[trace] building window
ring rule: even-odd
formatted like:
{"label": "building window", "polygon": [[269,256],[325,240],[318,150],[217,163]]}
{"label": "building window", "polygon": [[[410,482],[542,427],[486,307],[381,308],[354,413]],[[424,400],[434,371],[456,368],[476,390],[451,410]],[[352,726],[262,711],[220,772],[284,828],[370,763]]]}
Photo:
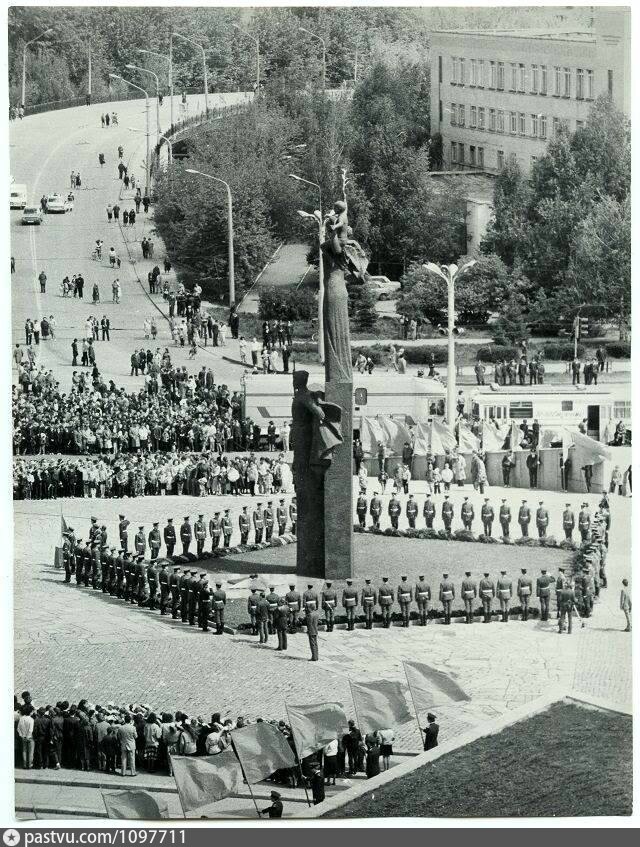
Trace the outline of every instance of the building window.
{"label": "building window", "polygon": [[560,127],[561,122],[560,121],[557,117],[553,117],[553,138],[557,137]]}
{"label": "building window", "polygon": [[485,107],[478,107],[478,130],[485,130]]}
{"label": "building window", "polygon": [[613,96],[613,73],[612,69],[607,71],[608,79],[608,94],[611,99]]}
{"label": "building window", "polygon": [[496,85],[497,90],[504,90],[505,84],[505,70],[503,62],[498,62],[497,77],[497,87]]}
{"label": "building window", "polygon": [[477,122],[477,108],[474,106],[470,106],[470,127],[475,129]]}
{"label": "building window", "polygon": [[521,401],[510,403],[509,410],[509,418],[524,418],[529,419],[533,417],[533,405],[532,401]]}
{"label": "building window", "polygon": [[539,72],[537,63],[531,66],[531,93],[536,94],[538,93],[539,77]]}
{"label": "building window", "polygon": [[504,167],[504,151],[502,150],[498,150],[497,153],[497,168],[500,172]]}
{"label": "building window", "polygon": [[554,69],[554,96],[561,97],[561,82],[562,72],[560,67],[556,66]]}
{"label": "building window", "polygon": [[481,58],[478,62],[478,77],[477,86],[484,89],[485,83],[485,61]]}
{"label": "building window", "polygon": [[475,87],[477,84],[477,63],[475,59],[470,59],[470,86]]}
{"label": "building window", "polygon": [[547,135],[547,119],[546,115],[540,115],[539,124],[539,137],[542,139],[546,139]]}
{"label": "building window", "polygon": [[584,73],[583,69],[579,68],[576,71],[576,98],[580,100],[584,99]]}
{"label": "building window", "polygon": [[451,162],[452,164],[456,164],[458,160],[457,143],[455,142],[451,142]]}
{"label": "building window", "polygon": [[439,84],[442,84],[443,80],[443,59],[442,55],[439,55],[438,60],[438,80]]}
{"label": "building window", "polygon": [[521,135],[526,135],[526,115],[523,113],[518,113],[518,133]]}
{"label": "building window", "polygon": [[534,138],[538,137],[538,114],[531,114],[531,134]]}
{"label": "building window", "polygon": [[465,126],[465,105],[458,105],[458,124],[461,128]]}
{"label": "building window", "polygon": [[458,61],[456,57],[451,57],[451,85],[458,85]]}
{"label": "building window", "polygon": [[489,131],[494,132],[496,131],[496,109],[489,109],[489,125],[488,127]]}
{"label": "building window", "polygon": [[495,61],[490,61],[490,77],[489,88],[494,90],[497,86],[497,66]]}
{"label": "building window", "polygon": [[483,168],[484,168],[484,148],[482,147],[478,147],[477,150],[477,161],[478,167]]}
{"label": "building window", "polygon": [[594,100],[594,74],[592,70],[586,70],[586,99],[590,100]]}
{"label": "building window", "polygon": [[463,166],[465,161],[465,146],[463,143],[459,143],[458,146],[458,160],[459,164]]}
{"label": "building window", "polygon": [[442,123],[443,121],[443,104],[441,100],[439,100],[439,122]]}
{"label": "building window", "polygon": [[470,145],[469,152],[469,161],[470,165],[475,166],[476,164],[476,147],[472,145]]}
{"label": "building window", "polygon": [[459,84],[464,87],[465,84],[465,59],[460,57],[459,62]]}
{"label": "building window", "polygon": [[568,99],[571,95],[571,69],[565,67],[563,75],[564,77],[564,81],[563,96]]}
{"label": "building window", "polygon": [[574,404],[573,401],[569,400],[562,400],[561,403],[561,411],[566,412],[572,412]]}
{"label": "building window", "polygon": [[504,111],[498,109],[497,116],[497,131],[501,133],[505,131],[504,115]]}
{"label": "building window", "polygon": [[613,408],[613,415],[614,419],[623,420],[627,420],[631,419],[631,401],[614,401]]}
{"label": "building window", "polygon": [[455,103],[451,103],[450,118],[451,127],[452,126],[456,126],[457,120],[457,107]]}
{"label": "building window", "polygon": [[525,92],[526,82],[526,72],[524,64],[520,63],[518,66],[518,91],[522,93]]}
{"label": "building window", "polygon": [[540,65],[540,89],[539,93],[542,95],[547,95],[548,91],[548,82],[547,67],[544,65]]}
{"label": "building window", "polygon": [[518,66],[516,63],[515,63],[511,63],[510,68],[510,91],[514,92],[517,91]]}
{"label": "building window", "polygon": [[531,156],[531,167],[533,168],[538,159],[538,157],[536,156]]}
{"label": "building window", "polygon": [[577,120],[576,123],[576,131],[581,130],[583,127],[584,129],[585,122],[580,120]]}
{"label": "building window", "polygon": [[516,134],[517,130],[517,114],[514,112],[509,112],[509,125],[510,133]]}

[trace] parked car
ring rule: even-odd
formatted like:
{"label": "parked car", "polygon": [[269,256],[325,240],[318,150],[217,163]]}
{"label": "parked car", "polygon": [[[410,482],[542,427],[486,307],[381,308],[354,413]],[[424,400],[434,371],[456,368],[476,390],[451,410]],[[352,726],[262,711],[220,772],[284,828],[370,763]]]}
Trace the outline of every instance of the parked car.
{"label": "parked car", "polygon": [[40,207],[25,207],[22,214],[21,221],[22,224],[28,224],[41,225],[43,218],[43,214]]}
{"label": "parked car", "polygon": [[73,203],[68,198],[68,197],[58,193],[55,193],[47,197],[47,213],[65,213],[73,209]]}
{"label": "parked car", "polygon": [[377,300],[386,300],[393,299],[397,294],[400,289],[400,282],[392,281],[385,276],[368,276],[365,283],[368,289],[373,292]]}
{"label": "parked car", "polygon": [[10,209],[24,209],[27,204],[27,186],[23,184],[12,183],[10,187]]}

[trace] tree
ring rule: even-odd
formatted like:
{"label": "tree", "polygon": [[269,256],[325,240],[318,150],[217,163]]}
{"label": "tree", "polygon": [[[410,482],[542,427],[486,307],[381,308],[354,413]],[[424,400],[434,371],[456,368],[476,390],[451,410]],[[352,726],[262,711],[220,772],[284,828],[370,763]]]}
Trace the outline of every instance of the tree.
{"label": "tree", "polygon": [[356,323],[360,329],[365,330],[373,329],[376,324],[378,318],[378,314],[375,307],[376,299],[372,291],[365,285],[351,286],[350,295],[355,295],[352,312]]}
{"label": "tree", "polygon": [[523,294],[513,290],[505,303],[495,324],[494,343],[499,344],[516,344],[529,336],[526,315],[526,300]]}
{"label": "tree", "polygon": [[508,267],[513,267],[514,263],[520,259],[527,225],[527,209],[530,193],[529,185],[516,161],[511,158],[496,179],[494,190],[494,213],[486,233],[481,243],[481,252],[488,254],[494,253],[503,260]]}

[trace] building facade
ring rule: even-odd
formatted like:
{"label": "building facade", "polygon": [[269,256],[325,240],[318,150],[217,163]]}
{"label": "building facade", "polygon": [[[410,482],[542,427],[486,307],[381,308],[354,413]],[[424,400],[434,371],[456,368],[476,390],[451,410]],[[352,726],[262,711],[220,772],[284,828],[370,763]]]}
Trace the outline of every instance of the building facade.
{"label": "building facade", "polygon": [[498,174],[509,158],[514,158],[527,173],[537,158],[544,154],[548,142],[564,123],[572,133],[586,123],[592,103],[600,95],[608,95],[621,111],[630,114],[630,10],[622,7],[593,7],[592,25],[581,30],[439,31],[431,34],[431,132],[440,132],[443,139],[443,166],[445,170],[478,169]]}

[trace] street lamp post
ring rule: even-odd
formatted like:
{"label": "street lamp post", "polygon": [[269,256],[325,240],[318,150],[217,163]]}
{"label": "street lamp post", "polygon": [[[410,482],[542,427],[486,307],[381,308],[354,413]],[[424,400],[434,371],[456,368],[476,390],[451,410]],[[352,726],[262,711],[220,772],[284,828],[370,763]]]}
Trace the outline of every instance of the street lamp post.
{"label": "street lamp post", "polygon": [[448,339],[447,387],[447,405],[446,414],[449,427],[452,431],[455,425],[456,389],[455,342],[455,282],[460,275],[477,263],[473,259],[460,267],[454,264],[439,266],[431,262],[424,264],[423,268],[444,279],[447,285],[448,301],[447,309],[448,321],[447,331]]}
{"label": "street lamp post", "polygon": [[259,37],[251,35],[251,34],[237,25],[233,24],[234,27],[248,38],[254,41],[256,45],[256,97],[259,96],[260,84],[260,50]]}
{"label": "street lamp post", "polygon": [[204,47],[198,42],[188,37],[176,32],[172,32],[172,38],[175,37],[180,38],[199,48],[202,54],[203,67],[204,85],[205,110],[208,114],[208,80],[206,58],[206,53]]}
{"label": "street lamp post", "polygon": [[185,171],[190,174],[199,175],[216,182],[220,183],[225,187],[227,195],[228,227],[228,261],[229,307],[235,305],[235,284],[234,261],[234,243],[233,216],[232,193],[229,184],[221,178],[193,169],[186,168]]}
{"label": "street lamp post", "polygon": [[314,218],[318,224],[319,250],[319,263],[318,267],[319,271],[318,306],[318,354],[320,362],[324,364],[324,316],[323,312],[324,306],[324,271],[322,247],[323,239],[322,198],[322,190],[319,184],[312,182],[294,174],[289,174],[289,178],[313,187],[318,190],[319,204],[319,209],[316,214],[311,214],[304,212],[298,212],[303,218]]}
{"label": "street lamp post", "polygon": [[160,132],[160,118],[159,95],[159,80],[157,74],[150,70],[132,64],[128,64],[125,66],[129,69],[135,70],[141,73],[146,73],[154,78],[156,86],[156,124],[157,122],[156,131],[157,129],[156,135],[157,137],[156,144],[159,144]]}
{"label": "street lamp post", "polygon": [[326,90],[326,47],[325,40],[321,37],[313,33],[309,30],[303,27],[299,27],[300,31],[304,32],[313,38],[319,40],[322,45],[322,82],[323,94]]}
{"label": "street lamp post", "polygon": [[170,103],[170,123],[173,127],[173,89],[172,66],[172,42],[170,42],[170,52],[168,57],[156,52],[140,48],[137,52],[154,56],[168,62],[169,66],[168,77],[169,75]]}
{"label": "street lamp post", "polygon": [[140,91],[145,95],[146,113],[146,148],[145,171],[145,183],[146,195],[150,197],[150,144],[149,140],[150,134],[149,97],[146,90],[128,80],[118,75],[110,73],[110,78],[118,79],[133,88]]}
{"label": "street lamp post", "polygon": [[[166,136],[160,133],[159,140],[164,140],[167,144],[169,149],[168,162],[169,188],[171,189],[172,180],[171,179],[171,173],[173,165],[173,145],[171,140]],[[139,133],[144,133],[144,131],[137,128],[132,127],[128,127],[128,130]]]}
{"label": "street lamp post", "polygon": [[29,41],[24,45],[23,52],[22,86],[21,93],[21,105],[26,106],[25,102],[26,98],[26,56],[28,47],[53,31],[54,29],[50,28]]}

